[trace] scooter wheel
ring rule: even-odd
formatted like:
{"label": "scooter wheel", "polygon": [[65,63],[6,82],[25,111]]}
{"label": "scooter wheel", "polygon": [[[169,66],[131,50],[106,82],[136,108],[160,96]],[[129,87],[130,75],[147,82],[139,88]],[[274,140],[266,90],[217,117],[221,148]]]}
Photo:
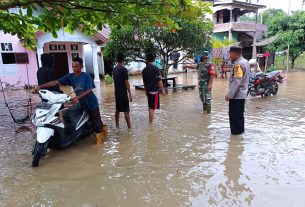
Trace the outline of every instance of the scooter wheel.
{"label": "scooter wheel", "polygon": [[278,85],[279,84],[275,83],[273,85],[272,95],[276,95],[278,91]]}
{"label": "scooter wheel", "polygon": [[43,144],[36,142],[33,154],[32,167],[37,167],[39,164],[39,162],[43,154],[45,146],[45,144]]}

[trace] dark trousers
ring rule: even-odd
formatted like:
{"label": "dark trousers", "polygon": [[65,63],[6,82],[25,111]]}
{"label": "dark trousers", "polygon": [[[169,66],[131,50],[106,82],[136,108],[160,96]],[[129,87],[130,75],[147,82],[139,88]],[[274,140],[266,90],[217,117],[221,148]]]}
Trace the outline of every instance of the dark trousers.
{"label": "dark trousers", "polygon": [[244,115],[245,99],[230,99],[229,104],[229,115],[231,134],[235,135],[240,134],[244,132]]}
{"label": "dark trousers", "polygon": [[100,114],[99,108],[91,110],[88,110],[88,112],[93,123],[93,128],[96,134],[97,133],[101,133],[102,131],[103,122],[102,122]]}

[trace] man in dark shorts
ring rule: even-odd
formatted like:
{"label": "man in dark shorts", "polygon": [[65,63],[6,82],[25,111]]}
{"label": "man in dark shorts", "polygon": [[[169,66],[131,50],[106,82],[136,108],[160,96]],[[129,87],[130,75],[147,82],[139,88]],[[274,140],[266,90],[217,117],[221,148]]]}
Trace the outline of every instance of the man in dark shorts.
{"label": "man in dark shorts", "polygon": [[124,54],[118,52],[117,57],[117,61],[118,63],[116,67],[115,67],[113,71],[113,75],[115,87],[115,99],[116,107],[115,118],[116,128],[119,128],[119,120],[120,112],[124,112],[125,119],[128,127],[130,130],[131,126],[130,117],[129,111],[130,113],[129,102],[132,102],[132,97],[130,89],[130,85],[128,79],[128,72],[126,68],[124,66],[124,58],[125,60]]}
{"label": "man in dark shorts", "polygon": [[163,94],[165,94],[165,92],[161,78],[160,72],[158,68],[153,63],[155,59],[155,55],[151,53],[147,53],[149,54],[146,54],[146,66],[143,70],[142,72],[142,76],[144,84],[144,86],[148,100],[149,114],[149,122],[153,124],[154,117],[154,113],[155,109],[159,109],[160,107],[160,103],[159,90],[161,89]]}
{"label": "man in dark shorts", "polygon": [[[89,112],[91,121],[93,122],[93,127],[95,131],[97,140],[101,140],[97,143],[100,143],[104,136],[102,128],[103,124],[100,114],[99,108],[98,101],[92,90],[95,88],[95,84],[89,74],[85,72],[82,72],[83,64],[83,60],[77,57],[72,59],[72,64],[73,72],[65,75],[57,80],[51,81],[36,87],[33,92],[37,92],[41,89],[44,89],[60,85],[67,85],[72,86],[76,96],[71,99],[74,108],[78,108],[85,109]],[[69,109],[65,112],[64,117],[69,116]]]}

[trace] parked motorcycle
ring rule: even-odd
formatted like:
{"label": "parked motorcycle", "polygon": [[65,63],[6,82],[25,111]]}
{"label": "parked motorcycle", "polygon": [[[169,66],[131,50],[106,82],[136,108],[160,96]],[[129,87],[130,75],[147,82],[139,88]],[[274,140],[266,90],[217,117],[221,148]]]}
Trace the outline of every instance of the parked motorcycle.
{"label": "parked motorcycle", "polygon": [[255,97],[260,95],[261,97],[275,95],[277,94],[279,86],[278,87],[278,82],[282,82],[283,81],[283,77],[281,75],[281,71],[279,70],[278,70],[266,73],[261,72],[255,73],[251,73],[249,84],[248,92],[251,96]]}
{"label": "parked motorcycle", "polygon": [[60,114],[68,108],[63,108],[63,104],[71,100],[70,96],[66,94],[59,94],[46,90],[40,90],[39,93],[40,96],[43,101],[36,106],[35,114],[32,119],[32,123],[37,127],[36,132],[36,141],[32,152],[33,158],[32,163],[32,167],[38,166],[40,160],[47,152],[47,148],[56,149],[62,149],[67,147],[77,140],[83,137],[88,136],[94,131],[88,113],[76,105],[72,106],[69,110],[69,116],[64,116],[64,122],[60,116]]}

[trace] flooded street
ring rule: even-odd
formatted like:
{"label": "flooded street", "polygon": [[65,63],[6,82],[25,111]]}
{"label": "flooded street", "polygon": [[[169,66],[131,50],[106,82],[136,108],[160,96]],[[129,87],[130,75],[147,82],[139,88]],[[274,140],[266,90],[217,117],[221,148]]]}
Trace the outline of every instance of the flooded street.
{"label": "flooded street", "polygon": [[[35,141],[33,138],[35,131],[31,123],[24,126],[14,124],[4,104],[2,94],[0,101],[0,116],[1,120],[0,133],[0,206],[40,206],[121,207],[163,206],[167,207],[188,206],[200,207],[205,206],[278,206],[304,206],[305,178],[305,106],[304,102],[305,72],[288,73],[288,81],[280,85],[278,95],[267,98],[248,98],[246,106],[246,133],[241,136],[230,136],[228,105],[224,99],[228,81],[218,79],[214,80],[212,111],[211,115],[203,114],[197,86],[194,90],[178,90],[161,97],[161,109],[156,112],[154,126],[149,126],[148,119],[147,101],[144,92],[132,89],[134,100],[131,104],[131,113],[132,129],[128,130],[122,115],[121,118],[121,129],[115,129],[114,118],[115,107],[113,87],[102,83],[98,85],[96,93],[99,99],[103,121],[108,125],[108,137],[101,146],[95,145],[95,137],[91,136],[63,151],[50,151],[47,157],[41,160],[39,167],[35,168],[30,167],[32,161],[31,150]],[[178,84],[197,84],[197,73],[178,74]],[[141,83],[140,77],[131,77],[131,85]]]}

